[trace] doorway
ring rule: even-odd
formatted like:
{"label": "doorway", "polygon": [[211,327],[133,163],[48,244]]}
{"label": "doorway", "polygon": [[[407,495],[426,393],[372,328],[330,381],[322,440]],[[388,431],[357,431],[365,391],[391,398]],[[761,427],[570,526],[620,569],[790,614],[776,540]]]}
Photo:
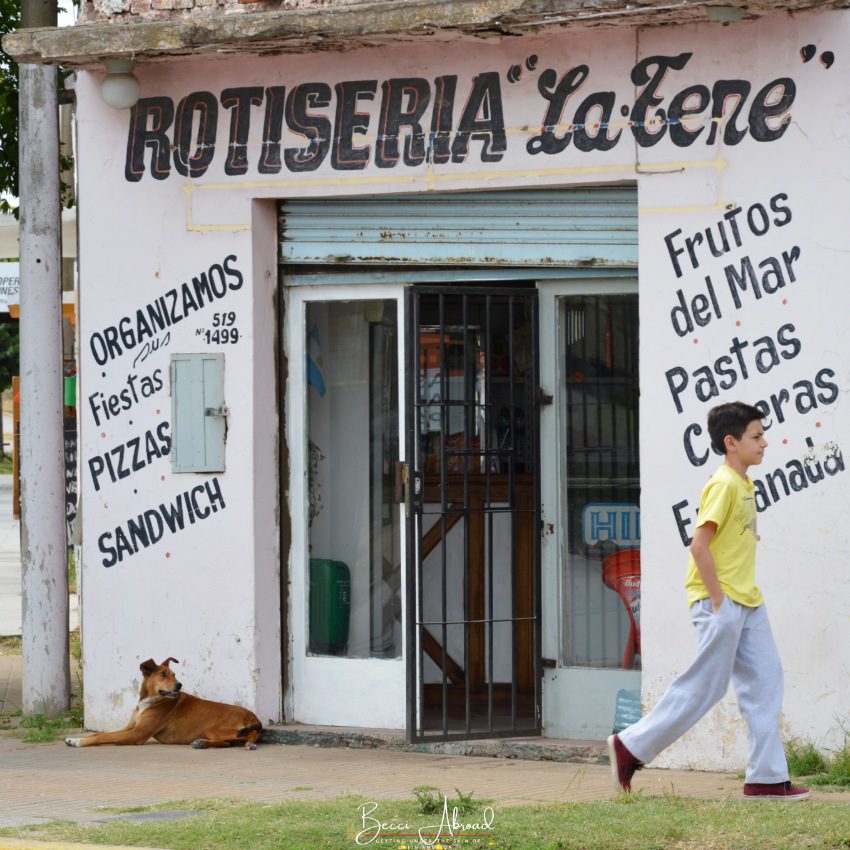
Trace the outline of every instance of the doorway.
{"label": "doorway", "polygon": [[406,372],[407,466],[402,470],[408,529],[407,569],[408,603],[408,735],[411,740],[441,740],[540,734],[540,554],[537,293],[534,285],[504,287],[413,286],[407,291],[408,353]]}

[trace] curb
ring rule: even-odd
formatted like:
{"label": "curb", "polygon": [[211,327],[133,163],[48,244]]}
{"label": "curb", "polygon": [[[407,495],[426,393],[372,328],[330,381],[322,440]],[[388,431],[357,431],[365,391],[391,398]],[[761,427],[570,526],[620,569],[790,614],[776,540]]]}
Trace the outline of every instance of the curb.
{"label": "curb", "polygon": [[313,727],[271,727],[264,728],[261,744],[294,745],[324,748],[342,748],[388,750],[454,756],[471,756],[569,763],[608,764],[605,742],[577,742],[552,745],[527,739],[520,741],[510,739],[424,743],[410,743],[403,737],[391,733],[383,734],[369,734],[339,730],[325,730]]}

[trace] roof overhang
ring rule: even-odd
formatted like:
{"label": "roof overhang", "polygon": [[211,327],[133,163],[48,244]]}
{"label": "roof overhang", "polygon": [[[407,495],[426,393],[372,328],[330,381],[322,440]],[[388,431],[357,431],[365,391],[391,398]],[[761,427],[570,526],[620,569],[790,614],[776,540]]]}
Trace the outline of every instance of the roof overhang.
{"label": "roof overhang", "polygon": [[744,20],[770,15],[849,7],[850,0],[630,0],[426,0],[387,0],[307,8],[252,11],[213,14],[194,12],[181,17],[153,20],[119,15],[108,21],[81,23],[71,27],[21,29],[5,35],[2,46],[18,63],[55,64],[67,67],[91,67],[107,57],[153,61],[189,55],[300,53],[344,48],[439,35],[443,37],[520,35],[556,26],[579,28],[652,26],[708,22],[710,7],[739,7]]}

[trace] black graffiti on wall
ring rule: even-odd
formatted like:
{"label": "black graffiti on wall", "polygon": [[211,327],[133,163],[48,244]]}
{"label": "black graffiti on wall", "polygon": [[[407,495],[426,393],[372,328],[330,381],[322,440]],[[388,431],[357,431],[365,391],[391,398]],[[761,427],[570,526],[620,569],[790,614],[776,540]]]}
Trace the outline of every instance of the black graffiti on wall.
{"label": "black graffiti on wall", "polygon": [[[88,335],[87,344],[94,361],[101,366],[113,363],[123,370],[109,378],[106,371],[100,373],[103,384],[88,394],[81,415],[94,423],[104,441],[81,464],[96,493],[108,498],[106,491],[126,489],[134,484],[133,478],[168,457],[173,449],[172,422],[161,418],[148,426],[136,424],[140,420],[145,423],[152,412],[161,417],[162,395],[169,393],[167,367],[156,366],[173,334],[184,341],[206,334],[207,343],[221,344],[227,330],[227,341],[236,344],[240,338],[237,310],[214,311],[214,307],[229,306],[245,279],[236,255],[228,255],[216,262],[205,263],[203,269],[184,281],[171,286],[136,309],[122,308],[126,313],[107,322]],[[116,524],[111,518],[109,529],[95,534],[103,567],[112,567],[172,536],[176,536],[226,507],[222,484],[217,475]],[[211,322],[212,330],[192,326],[192,319]],[[135,371],[138,364],[155,355],[143,371]],[[149,477],[144,492],[151,493]],[[159,481],[166,481],[166,475],[159,475]]]}
{"label": "black graffiti on wall", "polygon": [[89,458],[87,464],[95,491],[100,491],[107,479],[113,483],[126,478],[143,469],[156,459],[168,456],[171,448],[170,422],[162,421],[153,429],[149,429],[142,435],[136,435],[104,451]]}
{"label": "black graffiti on wall", "polygon": [[[799,291],[803,250],[789,239],[784,248],[767,250],[759,246],[767,235],[783,235],[794,220],[793,205],[788,192],[777,192],[769,198],[729,209],[707,227],[687,233],[678,227],[663,238],[670,267],[680,288],[675,291],[669,315],[670,328],[677,338],[698,344],[700,331],[725,317],[756,311],[768,303],[790,304],[789,294]],[[771,392],[751,402],[765,414],[762,422],[765,432],[787,425],[796,418],[807,416],[815,429],[822,426],[814,414],[837,403],[841,397],[840,370],[833,364],[818,364],[809,375],[786,377],[790,367],[807,347],[795,321],[786,321],[774,330],[761,327],[758,334],[734,334],[727,345],[712,346],[712,355],[696,366],[675,364],[664,369],[664,378],[676,415],[691,415],[696,408],[718,403],[725,392],[746,398],[754,378],[769,375],[777,377]],[[794,494],[799,493],[846,470],[839,444],[828,440],[818,448],[808,435],[801,455],[770,471],[754,477],[756,508],[761,511]],[[699,420],[684,426],[681,445],[691,466],[702,467],[714,457],[707,430]],[[683,499],[670,507],[681,539],[686,546],[690,543],[689,501]]]}
{"label": "black graffiti on wall", "polygon": [[[475,141],[481,163],[500,162],[507,150],[507,125],[499,72],[488,70],[474,76],[468,86],[462,86],[457,75],[443,75],[432,80],[416,77],[340,81],[334,84],[310,82],[289,87],[280,85],[235,87],[220,92],[194,91],[177,102],[165,95],[140,99],[131,111],[125,165],[125,180],[138,183],[146,173],[159,180],[167,179],[174,171],[187,178],[201,178],[219,155],[226,175],[297,173],[315,171],[329,160],[332,171],[360,171],[372,164],[379,168],[466,162]],[[685,51],[675,56],[655,55],[641,60],[631,70],[630,81],[639,91],[631,103],[620,103],[614,91],[593,91],[576,104],[572,102],[592,76],[589,65],[579,64],[560,74],[550,67],[541,71],[536,92],[543,102],[538,132],[525,143],[528,154],[558,155],[570,146],[581,152],[606,151],[618,145],[627,127],[638,146],[652,147],[667,137],[676,147],[688,147],[698,141],[714,146],[719,133],[725,146],[738,145],[747,135],[759,142],[773,142],[785,135],[797,89],[793,79],[784,75],[756,88],[750,80],[728,79],[685,85],[668,98],[677,73],[685,69],[694,54]],[[258,152],[252,162],[248,151],[261,113],[262,128]],[[227,137],[221,139],[220,114],[229,114]],[[297,146],[284,146],[284,131],[301,140]],[[530,126],[528,113],[510,126]],[[380,96],[380,105],[374,118],[368,107]],[[519,80],[512,70],[507,77],[511,84]]]}
{"label": "black graffiti on wall", "polygon": [[142,511],[137,515],[98,536],[98,549],[103,556],[102,565],[108,568],[156,544],[168,534],[174,535],[226,508],[220,480],[217,476],[179,494],[173,499]]}
{"label": "black graffiti on wall", "polygon": [[90,335],[89,344],[92,355],[97,365],[103,365],[125,353],[141,347],[143,351],[158,347],[157,333],[165,332],[189,316],[202,310],[226,297],[229,292],[240,289],[244,281],[243,275],[236,264],[238,260],[237,255],[228,255],[219,263],[214,263],[190,279],[170,289],[152,301]]}

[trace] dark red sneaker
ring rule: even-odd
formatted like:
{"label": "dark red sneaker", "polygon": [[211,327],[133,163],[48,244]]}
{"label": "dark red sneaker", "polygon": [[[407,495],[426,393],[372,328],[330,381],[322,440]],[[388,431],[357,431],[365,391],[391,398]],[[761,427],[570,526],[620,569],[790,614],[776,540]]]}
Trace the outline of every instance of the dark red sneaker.
{"label": "dark red sneaker", "polygon": [[617,734],[608,737],[607,743],[612,780],[617,790],[631,791],[631,781],[635,772],[644,766],[642,762],[633,756],[621,741]]}
{"label": "dark red sneaker", "polygon": [[782,802],[795,802],[811,798],[811,792],[806,788],[794,786],[790,781],[766,784],[744,784],[743,796],[745,800],[768,800]]}

